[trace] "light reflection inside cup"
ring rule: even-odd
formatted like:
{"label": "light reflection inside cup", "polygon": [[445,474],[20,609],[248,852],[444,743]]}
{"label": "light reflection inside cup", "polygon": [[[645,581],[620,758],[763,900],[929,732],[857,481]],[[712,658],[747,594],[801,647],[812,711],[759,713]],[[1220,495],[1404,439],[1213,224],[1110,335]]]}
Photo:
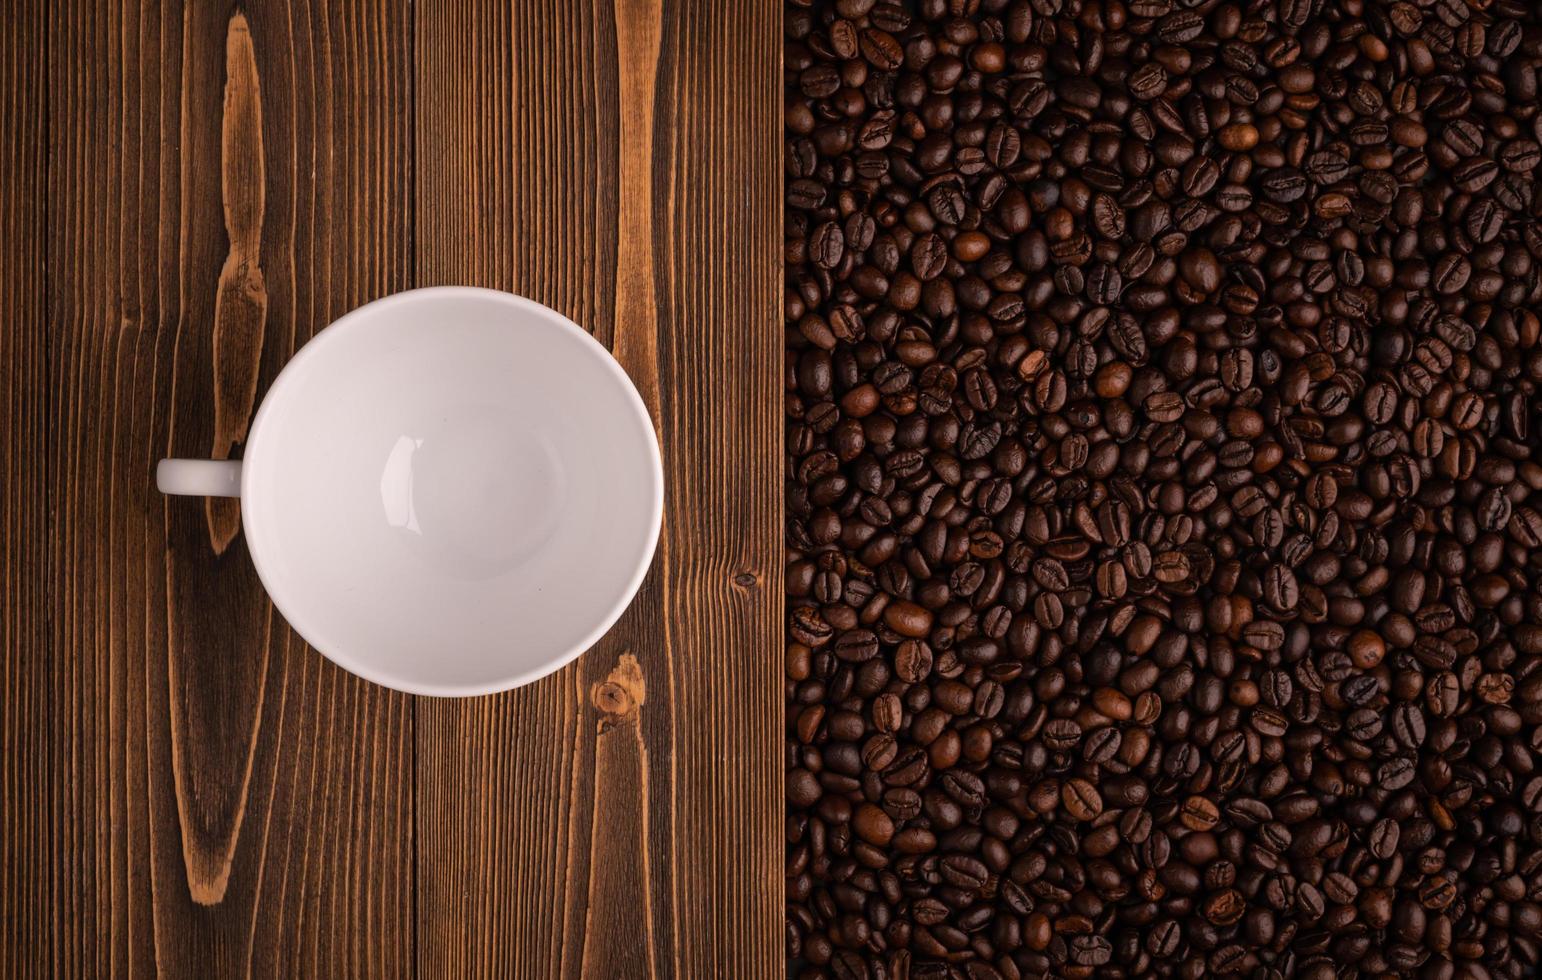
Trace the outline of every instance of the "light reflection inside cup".
{"label": "light reflection inside cup", "polygon": [[400,435],[384,457],[379,490],[385,522],[396,531],[403,546],[436,567],[460,579],[484,579],[503,574],[532,555],[551,537],[563,510],[565,468],[550,441],[485,406],[471,406],[448,414],[432,435]]}

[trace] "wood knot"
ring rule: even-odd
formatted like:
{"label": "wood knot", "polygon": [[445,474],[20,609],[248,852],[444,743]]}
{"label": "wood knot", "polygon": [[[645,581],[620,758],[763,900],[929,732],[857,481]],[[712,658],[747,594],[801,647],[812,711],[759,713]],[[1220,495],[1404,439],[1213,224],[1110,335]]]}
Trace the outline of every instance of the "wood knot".
{"label": "wood knot", "polygon": [[622,654],[617,663],[605,680],[597,683],[591,688],[591,700],[595,707],[606,716],[604,720],[614,722],[636,719],[645,700],[645,685],[643,673],[634,654]]}
{"label": "wood knot", "polygon": [[758,586],[760,579],[759,575],[752,571],[747,570],[737,573],[733,578],[733,582],[740,587],[747,589]]}
{"label": "wood knot", "polygon": [[618,683],[608,681],[598,685],[594,699],[596,707],[605,712],[613,714],[623,714],[631,710],[633,702],[629,693]]}

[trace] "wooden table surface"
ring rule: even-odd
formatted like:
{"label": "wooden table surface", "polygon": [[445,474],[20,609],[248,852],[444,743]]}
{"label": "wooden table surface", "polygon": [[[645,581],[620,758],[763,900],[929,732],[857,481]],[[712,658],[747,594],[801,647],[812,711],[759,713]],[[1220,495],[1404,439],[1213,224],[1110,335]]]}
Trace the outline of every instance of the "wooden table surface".
{"label": "wooden table surface", "polygon": [[[0,12],[0,423],[3,679],[0,774],[0,976],[765,977],[783,974],[781,766],[780,3],[776,0],[213,0],[23,0]],[[667,486],[664,538],[639,599],[606,638],[567,670],[509,695],[458,701],[405,697],[350,676],[304,645],[268,603],[246,553],[235,506],[157,495],[151,470],[160,456],[238,456],[254,405],[294,350],[332,319],[371,299],[417,285],[472,283],[520,292],[567,313],[613,349],[649,403],[662,439]]]}

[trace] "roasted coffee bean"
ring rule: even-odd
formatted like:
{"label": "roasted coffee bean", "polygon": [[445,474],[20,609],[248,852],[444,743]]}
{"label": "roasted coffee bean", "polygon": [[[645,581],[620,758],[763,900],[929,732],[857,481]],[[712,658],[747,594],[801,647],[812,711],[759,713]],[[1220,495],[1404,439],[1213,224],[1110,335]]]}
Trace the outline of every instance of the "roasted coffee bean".
{"label": "roasted coffee bean", "polygon": [[1061,797],[1067,813],[1076,821],[1091,821],[1103,811],[1103,800],[1098,791],[1090,781],[1079,777],[1066,781],[1061,790]]}
{"label": "roasted coffee bean", "polygon": [[834,654],[842,660],[859,663],[867,661],[878,655],[880,649],[877,637],[871,630],[850,630],[838,635],[832,647]]}
{"label": "roasted coffee bean", "polygon": [[941,872],[944,879],[950,884],[960,889],[978,892],[984,888],[989,879],[989,871],[982,861],[965,855],[950,855],[943,858],[941,864]]}
{"label": "roasted coffee bean", "polygon": [[1535,976],[1542,967],[1542,860],[1533,857],[1542,827],[1542,320],[1542,98],[1542,8],[1515,0],[1214,3],[1188,0],[790,0],[784,18],[787,944],[791,977],[824,978],[1095,976]]}

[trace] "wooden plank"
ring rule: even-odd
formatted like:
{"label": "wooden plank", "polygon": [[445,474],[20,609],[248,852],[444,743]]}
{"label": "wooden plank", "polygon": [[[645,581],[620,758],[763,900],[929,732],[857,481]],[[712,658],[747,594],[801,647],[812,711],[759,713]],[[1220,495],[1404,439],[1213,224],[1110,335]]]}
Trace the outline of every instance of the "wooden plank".
{"label": "wooden plank", "polygon": [[417,713],[419,964],[424,977],[537,976],[768,977],[782,975],[779,613],[781,608],[779,4],[766,0],[627,0],[454,3],[434,0],[416,4],[416,275],[420,284],[469,283],[515,290],[563,311],[612,347],[647,399],[661,434],[667,485],[664,536],[652,572],[635,604],[606,638],[571,667],[518,692],[465,702],[420,702]]}
{"label": "wooden plank", "polygon": [[0,440],[0,464],[4,473],[4,504],[0,508],[0,731],[0,863],[0,977],[44,977],[58,974],[55,903],[59,881],[57,823],[53,818],[60,746],[56,738],[55,686],[49,658],[47,574],[50,497],[47,477],[50,439],[45,290],[46,61],[45,20],[41,3],[20,3],[6,10],[0,30],[0,263]]}
{"label": "wooden plank", "polygon": [[234,507],[158,496],[150,476],[157,457],[237,454],[256,399],[296,348],[337,314],[410,282],[408,4],[317,0],[256,4],[75,0],[50,7],[48,315],[53,536],[49,577],[60,777],[57,975],[278,976],[402,975],[412,968],[411,703],[335,669],[293,635],[267,602],[247,556]]}

